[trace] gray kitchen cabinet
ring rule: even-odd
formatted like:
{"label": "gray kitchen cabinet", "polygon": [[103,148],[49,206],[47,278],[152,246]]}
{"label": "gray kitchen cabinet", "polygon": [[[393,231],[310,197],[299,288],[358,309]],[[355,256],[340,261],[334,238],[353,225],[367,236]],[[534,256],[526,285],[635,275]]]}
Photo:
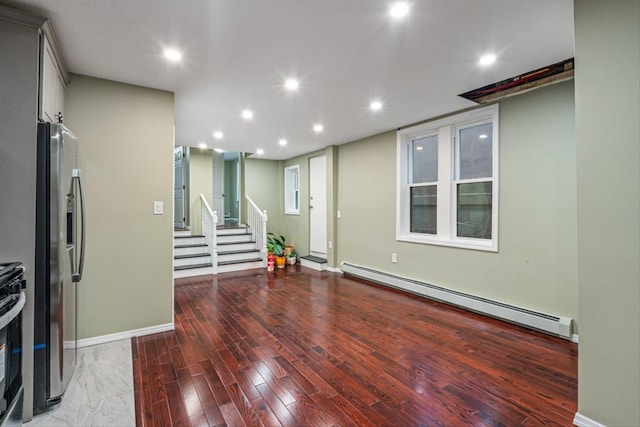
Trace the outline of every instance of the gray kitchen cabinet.
{"label": "gray kitchen cabinet", "polygon": [[58,116],[64,113],[64,97],[66,85],[68,81],[68,75],[54,35],[51,27],[48,21],[42,26],[41,57],[42,70],[40,81],[40,118],[45,121],[54,122],[58,122]]}

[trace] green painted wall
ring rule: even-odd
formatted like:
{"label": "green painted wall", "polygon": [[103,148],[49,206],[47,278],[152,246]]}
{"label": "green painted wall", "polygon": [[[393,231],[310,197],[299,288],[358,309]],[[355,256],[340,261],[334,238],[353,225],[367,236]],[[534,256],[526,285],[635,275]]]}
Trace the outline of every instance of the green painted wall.
{"label": "green painted wall", "polygon": [[[72,75],[71,83],[67,88],[65,106],[65,122],[80,140],[79,163],[83,173],[86,194],[87,242],[85,270],[79,291],[78,335],[80,339],[166,324],[173,322],[172,236],[173,232],[173,148],[174,98],[172,93],[78,75]],[[164,215],[153,215],[153,201],[164,201]]]}
{"label": "green painted wall", "polygon": [[[327,244],[327,259],[329,267],[338,267],[336,260],[336,252],[335,204],[337,192],[337,178],[335,170],[338,148],[333,146],[284,161],[281,172],[283,177],[285,167],[299,165],[300,214],[296,215],[290,214],[284,215],[282,227],[288,243],[294,246],[299,255],[309,255],[309,244],[310,230],[309,203],[310,191],[309,162],[311,158],[326,155],[327,179],[327,239],[331,241],[331,249]],[[282,197],[284,197],[284,188],[282,188]]]}
{"label": "green painted wall", "polygon": [[211,208],[212,206],[213,185],[212,180],[212,150],[208,149],[194,148],[190,148],[189,161],[189,227],[193,235],[202,235],[202,219],[200,194],[204,195]]}
{"label": "green painted wall", "polygon": [[610,426],[640,426],[640,136],[640,1],[612,1],[580,0],[574,2],[576,59],[576,126],[577,162],[579,304],[581,327],[579,361],[579,414]]}
{"label": "green painted wall", "polygon": [[262,210],[267,210],[268,220],[267,231],[279,234],[284,233],[282,224],[283,222],[284,203],[283,194],[283,167],[281,161],[267,160],[251,158],[246,158],[244,164],[244,178],[245,192],[256,204]]}
{"label": "green painted wall", "polygon": [[[401,242],[395,241],[396,193],[396,132],[392,131],[340,146],[338,164],[338,208],[342,217],[337,220],[339,261],[345,261],[544,312],[578,319],[576,200],[574,113],[573,81],[569,81],[510,98],[500,103],[500,169],[499,252],[495,253]],[[391,253],[398,253],[398,264],[391,263]]]}

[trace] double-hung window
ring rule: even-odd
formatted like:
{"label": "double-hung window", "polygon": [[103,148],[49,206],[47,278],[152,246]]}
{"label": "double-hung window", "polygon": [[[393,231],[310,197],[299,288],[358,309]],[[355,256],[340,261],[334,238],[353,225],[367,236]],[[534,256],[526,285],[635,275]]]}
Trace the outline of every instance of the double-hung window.
{"label": "double-hung window", "polygon": [[397,134],[398,166],[397,211],[397,240],[482,250],[497,251],[498,209],[498,104],[400,130]]}
{"label": "double-hung window", "polygon": [[296,215],[300,213],[299,182],[299,165],[295,165],[284,168],[284,188],[285,214],[294,214]]}

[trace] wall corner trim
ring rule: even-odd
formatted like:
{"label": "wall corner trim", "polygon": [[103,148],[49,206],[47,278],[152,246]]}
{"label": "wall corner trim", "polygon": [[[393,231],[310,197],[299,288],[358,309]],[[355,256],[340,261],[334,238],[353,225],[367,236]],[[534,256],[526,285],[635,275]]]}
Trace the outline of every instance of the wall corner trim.
{"label": "wall corner trim", "polygon": [[152,334],[174,330],[175,328],[173,322],[165,324],[157,325],[149,327],[126,331],[83,339],[78,340],[78,348],[107,343],[124,339]]}
{"label": "wall corner trim", "polygon": [[576,412],[573,422],[574,425],[578,427],[606,427],[606,426],[581,414],[579,413],[581,412]]}

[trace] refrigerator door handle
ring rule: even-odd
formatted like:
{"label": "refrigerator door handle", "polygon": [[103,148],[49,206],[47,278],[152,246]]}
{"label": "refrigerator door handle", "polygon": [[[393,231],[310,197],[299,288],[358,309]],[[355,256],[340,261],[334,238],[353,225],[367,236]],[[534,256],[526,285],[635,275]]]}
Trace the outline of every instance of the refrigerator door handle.
{"label": "refrigerator door handle", "polygon": [[82,278],[83,271],[84,267],[85,249],[85,210],[84,197],[81,173],[80,169],[73,169],[72,178],[78,182],[78,186],[80,199],[81,221],[81,241],[80,256],[78,268],[77,272],[72,272],[72,282],[79,282]]}

